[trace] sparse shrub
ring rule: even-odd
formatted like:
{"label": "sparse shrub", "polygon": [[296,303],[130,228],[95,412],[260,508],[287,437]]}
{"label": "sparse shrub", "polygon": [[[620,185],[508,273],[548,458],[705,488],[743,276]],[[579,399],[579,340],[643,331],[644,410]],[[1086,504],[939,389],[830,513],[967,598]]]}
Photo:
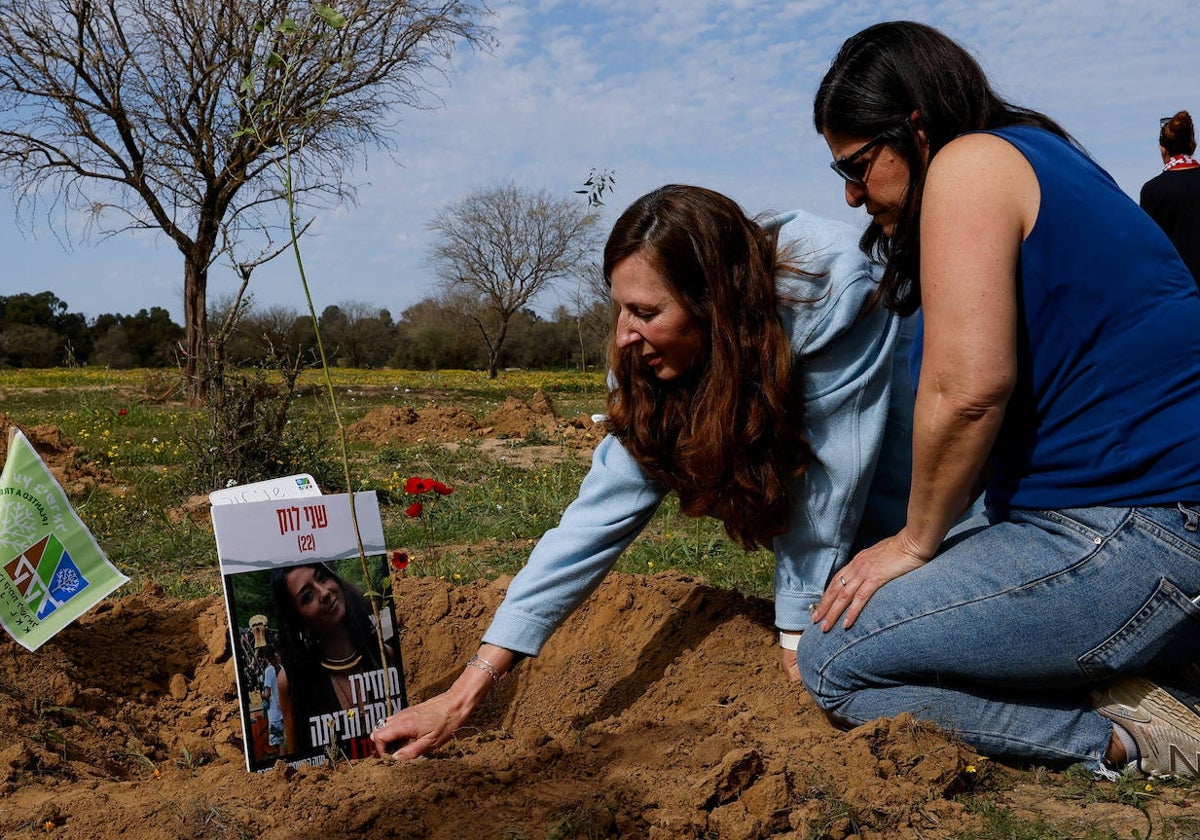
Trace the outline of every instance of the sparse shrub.
{"label": "sparse shrub", "polygon": [[295,378],[279,377],[261,367],[230,372],[214,380],[206,399],[204,412],[182,439],[192,458],[193,489],[198,492],[298,473],[311,473],[325,492],[343,492],[345,482],[337,465],[328,426],[312,418],[292,416],[297,394]]}

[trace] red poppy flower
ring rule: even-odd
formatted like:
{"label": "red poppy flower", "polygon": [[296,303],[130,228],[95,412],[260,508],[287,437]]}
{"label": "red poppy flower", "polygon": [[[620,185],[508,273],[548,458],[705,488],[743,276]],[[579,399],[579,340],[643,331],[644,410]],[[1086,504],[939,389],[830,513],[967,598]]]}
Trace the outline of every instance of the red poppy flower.
{"label": "red poppy flower", "polygon": [[407,479],[405,485],[405,493],[411,495],[417,495],[425,493],[432,489],[435,482],[431,479],[423,478],[414,476]]}
{"label": "red poppy flower", "polygon": [[438,495],[445,496],[454,492],[454,488],[446,485],[439,481],[434,481],[432,488]]}
{"label": "red poppy flower", "polygon": [[419,517],[423,509],[422,503],[418,501],[411,504],[406,510],[407,516],[414,518]]}
{"label": "red poppy flower", "polygon": [[118,412],[119,417],[120,416],[125,416],[128,414],[128,410],[125,408],[120,408]]}
{"label": "red poppy flower", "polygon": [[398,572],[404,571],[409,563],[409,557],[407,553],[401,550],[393,550],[391,553],[390,563],[392,568]]}

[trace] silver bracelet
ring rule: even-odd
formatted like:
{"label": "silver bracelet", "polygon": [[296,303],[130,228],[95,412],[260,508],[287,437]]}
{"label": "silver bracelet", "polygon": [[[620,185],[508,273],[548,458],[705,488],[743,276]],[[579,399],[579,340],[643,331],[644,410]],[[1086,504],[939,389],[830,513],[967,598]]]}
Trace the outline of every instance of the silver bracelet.
{"label": "silver bracelet", "polygon": [[491,678],[497,685],[503,675],[498,671],[494,665],[484,658],[475,653],[468,661],[466,665],[475,667],[486,672]]}

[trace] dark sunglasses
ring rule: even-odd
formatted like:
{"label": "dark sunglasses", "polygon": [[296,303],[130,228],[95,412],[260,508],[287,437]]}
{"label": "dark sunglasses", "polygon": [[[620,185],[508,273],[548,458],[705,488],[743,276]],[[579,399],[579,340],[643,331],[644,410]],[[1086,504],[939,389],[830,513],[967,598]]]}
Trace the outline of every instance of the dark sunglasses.
{"label": "dark sunglasses", "polygon": [[1172,121],[1173,117],[1164,117],[1160,119],[1160,127],[1164,127]]}
{"label": "dark sunglasses", "polygon": [[859,159],[883,140],[893,130],[894,126],[875,136],[850,154],[839,158],[830,163],[830,168],[848,183],[859,185],[865,185],[865,176],[871,162]]}

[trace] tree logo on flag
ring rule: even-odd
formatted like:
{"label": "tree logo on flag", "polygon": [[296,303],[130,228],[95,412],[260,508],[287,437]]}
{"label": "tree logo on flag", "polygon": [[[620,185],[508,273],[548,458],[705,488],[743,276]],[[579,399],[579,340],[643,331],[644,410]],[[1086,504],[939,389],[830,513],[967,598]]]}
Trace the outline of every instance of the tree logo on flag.
{"label": "tree logo on flag", "polygon": [[4,565],[4,571],[12,581],[25,604],[35,611],[38,621],[44,620],[57,609],[88,586],[88,582],[61,542],[52,534],[48,534],[26,549]]}

